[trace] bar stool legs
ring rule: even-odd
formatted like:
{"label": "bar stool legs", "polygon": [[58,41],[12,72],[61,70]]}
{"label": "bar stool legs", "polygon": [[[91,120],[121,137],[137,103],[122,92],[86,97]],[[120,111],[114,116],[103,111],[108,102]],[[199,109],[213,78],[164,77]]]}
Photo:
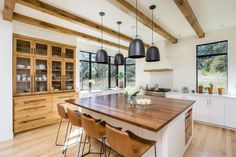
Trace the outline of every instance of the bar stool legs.
{"label": "bar stool legs", "polygon": [[83,157],[89,154],[96,154],[100,155],[100,157],[104,154],[105,154],[105,157],[106,157],[106,151],[105,138],[102,139],[101,144],[100,152],[91,152],[91,138],[86,134],[85,138],[85,142],[86,141],[88,137],[89,144],[89,148],[88,152],[84,154],[85,144],[87,143],[84,143],[82,150],[82,156],[80,157]]}
{"label": "bar stool legs", "polygon": [[63,119],[61,118],[58,129],[56,137],[55,144],[57,146],[64,146],[64,144],[67,138],[68,131],[69,125],[69,121],[68,121],[65,135],[64,139],[64,143],[63,144],[59,144],[58,141],[59,134],[61,130],[61,126],[62,122]]}

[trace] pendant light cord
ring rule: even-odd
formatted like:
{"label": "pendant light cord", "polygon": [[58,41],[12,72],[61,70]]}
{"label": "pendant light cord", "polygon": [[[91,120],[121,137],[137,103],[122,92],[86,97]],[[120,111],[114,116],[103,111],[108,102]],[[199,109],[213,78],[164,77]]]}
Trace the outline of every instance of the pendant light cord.
{"label": "pendant light cord", "polygon": [[103,47],[103,16],[101,14],[101,50]]}
{"label": "pendant light cord", "polygon": [[153,22],[154,24],[153,19],[153,9],[152,11],[152,45],[154,45],[153,40]]}
{"label": "pendant light cord", "polygon": [[137,0],[136,0],[136,37],[138,37],[138,28],[137,15],[138,8],[137,7],[138,7]]}
{"label": "pendant light cord", "polygon": [[120,51],[120,24],[118,24],[119,26],[119,53]]}

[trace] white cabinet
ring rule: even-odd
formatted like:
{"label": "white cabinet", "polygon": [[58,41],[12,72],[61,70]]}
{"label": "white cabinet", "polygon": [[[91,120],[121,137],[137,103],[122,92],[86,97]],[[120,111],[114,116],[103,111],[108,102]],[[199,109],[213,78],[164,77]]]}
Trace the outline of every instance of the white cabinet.
{"label": "white cabinet", "polygon": [[225,100],[223,99],[217,98],[199,97],[198,97],[195,105],[196,109],[197,116],[196,119],[203,122],[210,123],[218,125],[220,125],[224,126],[225,124]]}
{"label": "white cabinet", "polygon": [[223,99],[218,98],[214,98],[209,100],[210,110],[210,123],[211,123],[224,126],[225,124],[225,100]]}
{"label": "white cabinet", "polygon": [[209,100],[207,98],[203,97],[198,97],[196,100],[195,106],[196,120],[204,122],[209,122],[210,120],[210,115]]}
{"label": "white cabinet", "polygon": [[228,99],[227,101],[226,99],[225,108],[225,125],[232,128],[236,128],[236,99]]}

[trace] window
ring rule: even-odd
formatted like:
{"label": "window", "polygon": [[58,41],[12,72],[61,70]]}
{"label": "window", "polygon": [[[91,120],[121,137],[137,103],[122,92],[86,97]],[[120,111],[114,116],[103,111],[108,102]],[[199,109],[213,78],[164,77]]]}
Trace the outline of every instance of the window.
{"label": "window", "polygon": [[114,57],[109,56],[109,64],[99,64],[95,62],[95,58],[96,54],[94,53],[87,52],[81,51],[80,54],[80,90],[87,90],[89,89],[89,85],[88,81],[91,79],[92,79],[96,82],[94,83],[96,84],[92,85],[92,89],[105,89],[109,88],[116,87],[118,83],[117,78],[118,69],[117,66],[114,65]]}
{"label": "window", "polygon": [[125,68],[124,66],[125,70],[125,84],[126,88],[128,86],[134,86],[135,84],[135,61],[134,59],[126,58],[125,59]]}
{"label": "window", "polygon": [[214,87],[214,91],[215,93],[218,87],[223,87],[225,92],[226,90],[227,92],[228,80],[228,56],[227,58],[228,52],[228,42],[226,41],[219,41],[221,42],[210,43],[201,45],[197,45],[196,49],[197,53],[197,88],[199,85],[203,85],[204,87],[208,87],[210,83],[213,83]]}

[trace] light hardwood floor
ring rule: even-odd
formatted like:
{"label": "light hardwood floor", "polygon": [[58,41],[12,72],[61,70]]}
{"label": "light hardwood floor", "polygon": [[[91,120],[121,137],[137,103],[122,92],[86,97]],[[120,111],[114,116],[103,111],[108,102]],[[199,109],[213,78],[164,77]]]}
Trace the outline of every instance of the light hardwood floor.
{"label": "light hardwood floor", "polygon": [[[56,125],[52,125],[27,132],[19,134],[12,140],[0,143],[0,157],[57,157],[64,156],[60,153],[62,148],[54,145],[56,131],[58,126]],[[195,134],[191,144],[189,148],[186,152],[184,157],[236,157],[236,132],[234,131],[218,128],[201,124],[195,124],[194,130]],[[73,157],[77,156],[78,145],[73,145],[68,151],[68,157]],[[77,130],[73,130],[71,136],[71,142],[73,143],[76,139]],[[94,141],[93,144],[94,147],[93,150],[99,150],[100,144]],[[88,157],[96,156],[97,155],[92,155]]]}

